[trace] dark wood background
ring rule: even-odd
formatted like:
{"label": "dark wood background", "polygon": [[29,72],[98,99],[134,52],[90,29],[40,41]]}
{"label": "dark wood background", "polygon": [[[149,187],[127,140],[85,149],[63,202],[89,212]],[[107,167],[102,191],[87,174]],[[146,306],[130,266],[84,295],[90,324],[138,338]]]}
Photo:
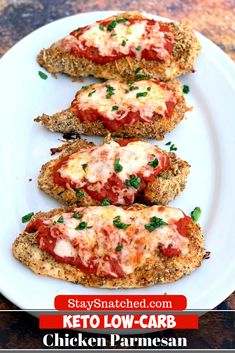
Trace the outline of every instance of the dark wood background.
{"label": "dark wood background", "polygon": [[[45,24],[49,23],[57,19],[83,12],[103,10],[142,10],[154,14],[171,18],[176,20],[180,20],[184,18],[190,19],[193,23],[194,28],[205,35],[219,46],[235,61],[235,0],[121,0],[50,0],[0,0],[0,31],[1,35],[0,48],[0,55],[2,55],[18,41],[29,33]],[[219,309],[231,309],[235,310],[235,292],[223,302],[219,305]],[[14,305],[0,294],[0,309],[15,309]],[[26,332],[28,325],[23,331],[16,325],[14,337],[11,347],[17,348],[18,341],[17,337]],[[222,338],[219,332],[213,338],[211,344],[216,346],[216,342],[220,342]],[[31,335],[32,339],[29,338],[29,348],[34,346],[33,335]],[[28,319],[31,328],[35,326],[35,319],[31,318],[32,322]],[[223,329],[218,319],[218,328]],[[202,332],[201,339],[205,339]],[[216,321],[213,325],[217,325]]]}

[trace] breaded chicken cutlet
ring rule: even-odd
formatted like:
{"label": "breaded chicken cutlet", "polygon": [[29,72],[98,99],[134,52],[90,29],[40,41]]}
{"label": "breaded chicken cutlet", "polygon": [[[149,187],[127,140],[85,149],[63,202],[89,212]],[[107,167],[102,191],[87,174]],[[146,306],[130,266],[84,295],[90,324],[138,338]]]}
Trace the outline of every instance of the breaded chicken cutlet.
{"label": "breaded chicken cutlet", "polygon": [[74,78],[92,75],[96,77],[110,79],[134,79],[136,76],[136,71],[140,68],[142,74],[149,78],[166,81],[171,80],[183,74],[194,71],[194,63],[197,57],[201,47],[191,27],[191,23],[187,21],[183,21],[179,24],[172,22],[165,22],[149,19],[139,12],[128,12],[118,14],[107,19],[98,21],[91,25],[76,29],[64,38],[54,43],[50,48],[41,50],[37,59],[39,64],[53,74],[60,72],[67,74]]}
{"label": "breaded chicken cutlet", "polygon": [[72,207],[63,209],[56,209],[49,212],[40,212],[35,215],[21,235],[16,239],[13,245],[13,253],[14,257],[30,268],[35,274],[45,275],[69,281],[91,287],[114,288],[138,288],[145,287],[155,284],[173,282],[190,273],[200,266],[202,261],[204,252],[203,248],[204,242],[200,227],[195,223],[179,209],[161,206],[154,206],[148,207],[136,204],[126,208],[111,206]]}
{"label": "breaded chicken cutlet", "polygon": [[69,205],[75,204],[80,206],[97,205],[103,204],[128,205],[138,201],[139,202],[149,204],[167,204],[175,198],[185,187],[186,182],[190,167],[188,163],[178,158],[174,152],[166,152],[154,145],[148,142],[135,139],[118,139],[114,140],[106,139],[106,143],[96,146],[84,140],[78,140],[74,142],[65,144],[57,149],[63,152],[59,157],[48,162],[41,169],[38,180],[39,188],[62,203]]}
{"label": "breaded chicken cutlet", "polygon": [[83,87],[76,95],[69,108],[60,112],[56,113],[51,116],[44,114],[36,118],[35,121],[52,131],[66,133],[82,133],[88,135],[99,135],[104,136],[110,133],[114,136],[121,137],[134,137],[161,138],[167,133],[174,129],[177,124],[184,118],[187,108],[180,83],[176,80],[168,83],[158,82],[151,80],[144,80],[142,79],[138,81],[124,82],[113,80],[109,80],[103,83],[98,83]]}

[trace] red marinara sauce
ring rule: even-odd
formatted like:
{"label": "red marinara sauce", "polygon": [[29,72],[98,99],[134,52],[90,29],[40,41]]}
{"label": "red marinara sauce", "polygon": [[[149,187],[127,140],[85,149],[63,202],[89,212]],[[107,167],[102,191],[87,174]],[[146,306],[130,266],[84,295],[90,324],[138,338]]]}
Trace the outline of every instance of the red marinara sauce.
{"label": "red marinara sauce", "polygon": [[[189,227],[192,222],[192,220],[189,216],[185,215],[184,216],[184,217],[178,220],[175,224],[180,235],[187,237],[189,233]],[[167,248],[164,248],[160,245],[159,247],[162,252],[164,256],[169,257],[180,255],[181,251],[182,250],[173,247],[172,244],[169,244]]]}
{"label": "red marinara sauce", "polygon": [[[79,246],[82,250],[91,251],[89,259],[87,259],[85,264],[81,259],[78,254],[74,257],[63,257],[56,255],[55,248],[57,239],[64,239],[69,240],[66,234],[66,230],[61,231],[57,225],[47,224],[43,223],[46,219],[37,219],[30,222],[25,230],[28,233],[32,233],[37,232],[37,242],[40,249],[48,253],[60,263],[70,264],[80,269],[81,271],[90,275],[97,275],[106,278],[122,278],[126,276],[123,271],[119,257],[113,257],[112,254],[106,254],[102,257],[102,261],[108,262],[111,273],[107,272],[98,272],[98,269],[100,257],[94,252],[92,254],[92,249],[84,248],[84,244],[79,244],[76,240],[70,240],[74,248],[79,251]],[[184,236],[188,236],[188,226],[192,221],[190,217],[186,216],[176,222],[179,233]],[[166,249],[159,243],[159,247],[164,257],[171,257],[180,255],[182,251],[178,248],[174,248],[171,243]],[[106,229],[103,228],[99,230],[101,231],[108,242],[111,230],[113,229]],[[135,210],[135,205],[130,208]]]}
{"label": "red marinara sauce", "polygon": [[[89,260],[85,264],[78,255],[75,257],[63,257],[56,255],[54,250],[55,248],[57,239],[67,239],[66,234],[61,231],[56,225],[45,225],[43,219],[38,219],[29,223],[25,230],[28,234],[29,233],[37,232],[37,242],[41,250],[45,251],[48,253],[60,263],[69,264],[75,266],[81,270],[81,271],[90,275],[97,275],[97,272],[99,263],[95,254],[90,256]],[[125,273],[124,273],[120,264],[116,259],[111,257],[109,253],[103,257],[103,261],[108,262],[111,270],[110,271],[111,273],[101,273],[99,275],[106,278],[120,278],[125,277]],[[70,241],[75,249],[79,250],[79,244],[75,241]],[[108,238],[108,232],[104,229],[102,231]],[[110,274],[113,273],[114,275]]]}
{"label": "red marinara sauce", "polygon": [[[101,56],[97,47],[91,46],[86,46],[86,42],[80,40],[80,36],[91,26],[85,26],[85,27],[72,31],[70,34],[80,41],[81,45],[75,45],[70,48],[70,53],[76,56],[84,57],[98,64],[104,64],[115,61],[122,58],[126,56],[132,57],[136,57],[136,52],[130,49],[128,53],[126,54],[119,52],[114,49],[112,51],[112,55],[108,56]],[[140,18],[136,19],[129,19],[124,23],[131,25],[143,21],[147,23],[146,27],[146,31],[144,36],[151,36],[152,27],[157,23],[159,24],[159,31],[164,33],[164,43],[163,48],[170,54],[172,53],[174,42],[174,37],[169,25],[165,23],[158,22],[154,20],[144,18]],[[141,59],[151,60],[156,61],[162,61],[166,60],[162,56],[156,42],[156,46],[152,45],[149,49],[143,49],[141,52]],[[112,21],[103,20],[96,22],[105,29],[109,26]],[[110,31],[110,35],[114,32]]]}
{"label": "red marinara sauce", "polygon": [[[105,126],[109,131],[113,132],[117,131],[121,129],[127,125],[132,126],[138,122],[143,122],[149,124],[156,119],[159,118],[159,114],[156,111],[148,122],[143,118],[142,118],[139,110],[135,111],[132,111],[131,108],[127,114],[125,114],[124,118],[118,118],[123,115],[124,111],[121,109],[119,109],[117,118],[109,119],[106,115],[101,113],[98,109],[91,108],[81,109],[79,106],[79,92],[71,104],[71,109],[76,116],[83,122],[89,122],[102,121]],[[173,93],[172,97],[165,101],[166,109],[163,118],[169,118],[173,115],[175,107],[177,103],[177,100],[174,93]],[[159,82],[154,80],[153,82],[158,85],[164,90],[173,91],[168,86],[168,85],[163,82]]]}
{"label": "red marinara sauce", "polygon": [[[106,181],[108,182],[102,184],[102,187],[97,187],[98,182],[93,184],[88,182],[82,185],[82,189],[95,200],[100,202],[107,198],[111,204],[118,204],[119,196],[120,191],[127,190],[127,187],[123,181],[119,178],[117,173],[114,172],[112,176]],[[123,196],[126,205],[133,203],[138,194],[146,187],[146,183],[154,181],[156,176],[157,176],[167,169],[169,162],[169,158],[163,154],[158,157],[158,165],[155,169],[154,167],[151,175],[147,177],[142,175],[141,173],[138,173],[134,176],[141,179],[139,188],[131,194],[127,192]],[[80,187],[68,178],[62,178],[59,169],[67,164],[70,156],[66,156],[59,161],[55,166],[53,170],[53,178],[55,183],[63,187],[68,188],[68,184],[72,189],[78,188]],[[116,141],[122,146],[126,146],[129,142],[138,141],[138,139],[117,139]],[[96,190],[99,189],[99,192]]]}

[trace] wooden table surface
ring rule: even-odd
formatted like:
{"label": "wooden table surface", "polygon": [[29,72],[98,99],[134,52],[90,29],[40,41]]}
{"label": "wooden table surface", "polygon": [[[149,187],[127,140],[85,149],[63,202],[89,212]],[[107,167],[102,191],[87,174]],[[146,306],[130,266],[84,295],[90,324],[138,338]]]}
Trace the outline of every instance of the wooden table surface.
{"label": "wooden table surface", "polygon": [[[2,55],[18,41],[29,33],[45,24],[49,23],[57,19],[79,13],[91,11],[110,10],[142,10],[154,14],[178,20],[186,18],[191,20],[195,29],[199,31],[213,41],[219,46],[235,61],[235,0],[141,0],[112,0],[46,0],[0,0],[0,33],[2,33],[0,44],[0,55]],[[224,309],[235,309],[235,292],[218,307]],[[0,309],[13,309],[15,306],[0,294]]]}

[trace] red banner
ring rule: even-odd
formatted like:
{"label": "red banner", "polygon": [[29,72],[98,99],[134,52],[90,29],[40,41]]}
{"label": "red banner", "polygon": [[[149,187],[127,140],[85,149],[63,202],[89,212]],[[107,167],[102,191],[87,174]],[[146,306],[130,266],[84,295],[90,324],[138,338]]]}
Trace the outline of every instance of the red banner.
{"label": "red banner", "polygon": [[145,311],[166,311],[185,310],[187,305],[187,300],[185,296],[181,295],[112,295],[59,295],[55,297],[54,305],[56,310],[91,311],[122,311],[134,311],[138,310]]}

